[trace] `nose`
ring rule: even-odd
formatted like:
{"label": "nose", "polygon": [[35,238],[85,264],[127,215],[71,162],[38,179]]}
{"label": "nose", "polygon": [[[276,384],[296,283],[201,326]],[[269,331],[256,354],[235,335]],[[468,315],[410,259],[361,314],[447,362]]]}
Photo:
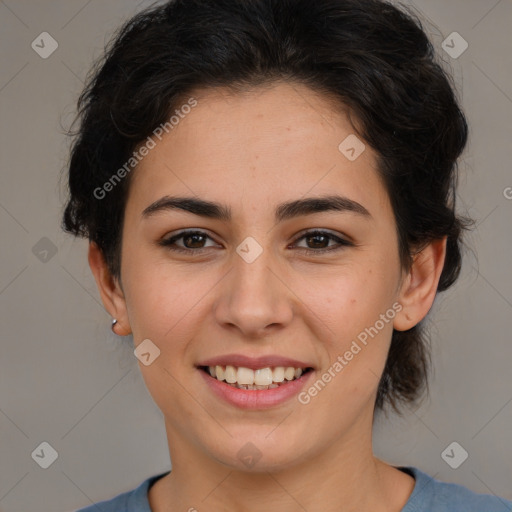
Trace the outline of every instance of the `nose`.
{"label": "nose", "polygon": [[225,328],[238,329],[243,337],[249,339],[262,338],[269,335],[273,330],[280,330],[289,325],[293,317],[293,309],[294,295],[286,281],[286,276],[273,256],[271,250],[265,249],[255,260],[249,263],[236,253],[233,257],[233,267],[221,282],[219,290],[219,296],[214,307],[214,312],[217,322]]}

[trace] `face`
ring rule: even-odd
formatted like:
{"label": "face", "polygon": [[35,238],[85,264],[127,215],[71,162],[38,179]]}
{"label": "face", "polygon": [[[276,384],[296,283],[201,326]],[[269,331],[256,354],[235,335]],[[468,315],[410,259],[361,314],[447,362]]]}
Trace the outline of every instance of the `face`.
{"label": "face", "polygon": [[[132,330],[135,347],[148,338],[161,352],[149,366],[139,363],[147,388],[164,415],[172,454],[173,445],[198,457],[247,470],[242,448],[260,457],[256,468],[284,468],[315,457],[328,456],[338,447],[369,447],[374,401],[398,314],[402,278],[395,222],[389,199],[376,167],[376,155],[368,145],[354,161],[338,147],[354,130],[346,116],[326,99],[302,85],[281,83],[236,95],[221,89],[197,92],[197,105],[146,155],[133,173],[123,226],[121,275],[122,293],[116,303],[116,317]],[[199,367],[224,356],[223,365],[265,367],[296,366],[312,368],[299,379],[269,390],[238,390],[216,381]],[[149,207],[166,196],[198,199],[219,204],[231,218],[172,207]],[[339,195],[338,208],[317,202],[317,208],[283,208],[284,203]],[[253,361],[261,357],[282,357],[293,361],[273,359]],[[185,230],[199,233],[179,237]]]}

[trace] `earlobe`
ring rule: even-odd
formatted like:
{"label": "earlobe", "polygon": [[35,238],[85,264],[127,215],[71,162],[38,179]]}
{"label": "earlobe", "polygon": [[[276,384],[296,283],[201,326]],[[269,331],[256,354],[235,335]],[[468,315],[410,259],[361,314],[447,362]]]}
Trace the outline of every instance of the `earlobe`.
{"label": "earlobe", "polygon": [[402,306],[400,313],[396,315],[393,326],[395,330],[404,331],[410,329],[419,323],[427,314],[431,308],[435,298],[439,281],[444,265],[446,253],[446,247],[447,237],[429,243],[422,251],[415,255],[413,263],[409,272],[403,282],[400,292],[398,300]]}
{"label": "earlobe", "polygon": [[131,333],[128,320],[126,304],[123,291],[117,279],[112,276],[105,261],[102,251],[94,241],[89,242],[88,258],[88,262],[96,282],[103,304],[110,315],[118,321],[115,324],[115,333],[121,335],[126,335]]}

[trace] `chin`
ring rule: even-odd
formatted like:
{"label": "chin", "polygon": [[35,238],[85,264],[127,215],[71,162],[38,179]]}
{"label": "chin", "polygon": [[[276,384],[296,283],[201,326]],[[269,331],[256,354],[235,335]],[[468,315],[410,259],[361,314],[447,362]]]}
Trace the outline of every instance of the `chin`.
{"label": "chin", "polygon": [[288,469],[300,463],[305,457],[305,451],[304,440],[293,442],[291,436],[284,430],[278,435],[268,436],[273,429],[266,426],[257,432],[253,425],[249,432],[244,429],[244,434],[239,433],[229,440],[223,451],[219,452],[219,444],[210,453],[213,458],[224,465],[238,471],[254,473],[276,472]]}

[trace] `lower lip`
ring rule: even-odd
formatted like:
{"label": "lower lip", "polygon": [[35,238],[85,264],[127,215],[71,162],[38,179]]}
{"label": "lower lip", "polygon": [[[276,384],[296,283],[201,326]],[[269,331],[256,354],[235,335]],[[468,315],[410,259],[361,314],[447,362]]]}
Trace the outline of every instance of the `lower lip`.
{"label": "lower lip", "polygon": [[312,376],[314,372],[312,369],[297,379],[272,389],[264,390],[246,390],[237,388],[216,379],[212,377],[203,370],[198,369],[204,378],[206,383],[215,394],[229,403],[235,406],[246,409],[264,409],[279,405],[283,403],[299,393]]}

